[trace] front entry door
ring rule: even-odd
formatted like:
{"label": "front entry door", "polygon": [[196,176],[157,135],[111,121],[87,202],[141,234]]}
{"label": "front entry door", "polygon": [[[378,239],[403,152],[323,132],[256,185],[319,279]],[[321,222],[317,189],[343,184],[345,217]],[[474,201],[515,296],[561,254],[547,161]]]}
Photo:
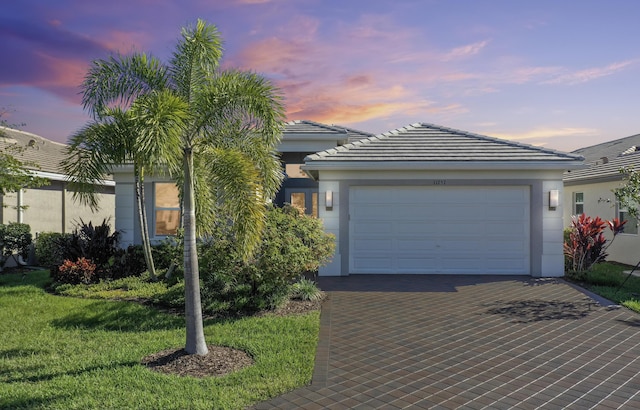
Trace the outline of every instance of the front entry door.
{"label": "front entry door", "polygon": [[302,210],[307,214],[316,217],[318,216],[318,193],[316,188],[287,188],[285,191],[285,201],[289,203],[293,206]]}

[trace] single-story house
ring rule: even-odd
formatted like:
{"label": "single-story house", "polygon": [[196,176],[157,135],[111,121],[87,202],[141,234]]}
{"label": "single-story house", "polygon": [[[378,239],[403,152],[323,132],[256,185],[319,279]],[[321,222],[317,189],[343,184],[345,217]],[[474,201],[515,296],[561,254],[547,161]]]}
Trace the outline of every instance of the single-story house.
{"label": "single-story house", "polygon": [[[538,277],[562,276],[564,272],[562,237],[563,224],[562,177],[564,171],[582,166],[581,156],[488,137],[430,124],[415,124],[376,136],[360,131],[306,121],[287,122],[279,150],[287,176],[275,204],[289,202],[322,219],[326,230],[336,235],[337,247],[332,263],[320,269],[320,275],[344,275],[366,273],[522,274]],[[176,187],[170,179],[155,176],[146,180],[147,204],[151,239],[158,240],[170,235],[179,224],[180,211]],[[117,230],[124,231],[122,244],[139,243],[132,168],[119,167],[113,171],[116,184],[116,214]]]}
{"label": "single-story house", "polygon": [[[288,203],[305,210],[307,214],[317,216],[318,206],[318,183],[300,170],[305,157],[313,153],[345,144],[351,141],[372,136],[372,134],[341,126],[327,125],[305,120],[287,122],[284,128],[281,142],[278,147],[285,177],[280,190],[273,202],[279,206]],[[156,242],[176,233],[180,221],[180,204],[178,198],[178,189],[169,176],[155,175],[145,178],[145,190],[150,240]],[[113,169],[113,177],[116,184],[116,227],[122,233],[121,242],[123,246],[141,243],[134,184],[133,166],[118,166]]]}
{"label": "single-story house", "polygon": [[95,212],[73,200],[73,192],[68,189],[68,179],[59,165],[65,157],[66,144],[55,142],[34,134],[9,128],[0,127],[0,147],[4,148],[14,145],[27,148],[16,157],[21,161],[37,164],[40,168],[28,166],[33,173],[48,180],[50,184],[36,188],[31,188],[8,194],[0,197],[0,223],[5,224],[12,222],[19,222],[29,224],[34,237],[41,232],[71,232],[81,220],[99,224],[105,219],[110,219],[113,227],[115,212],[115,182],[108,179],[104,181],[100,188],[99,199],[100,209]]}
{"label": "single-story house", "polygon": [[564,272],[563,242],[562,175],[565,170],[579,167],[583,160],[581,156],[489,137],[430,124],[419,123],[310,155],[302,169],[319,182],[319,217],[324,221],[325,229],[336,236],[337,248],[332,262],[320,270],[320,275],[431,273],[436,274],[520,274],[542,277],[562,276]]}
{"label": "single-story house", "polygon": [[[618,171],[625,166],[640,169],[640,134],[631,136],[575,150],[573,154],[580,155],[585,158],[586,167],[579,169],[572,169],[565,172],[563,178],[565,188],[564,201],[566,205],[564,209],[565,227],[569,227],[572,215],[579,215],[583,213],[593,217],[599,216],[603,219],[610,220],[616,217],[628,221],[623,232],[617,237],[608,250],[609,260],[634,265],[640,261],[640,237],[638,233],[638,223],[625,209],[620,207],[616,200],[613,190],[620,187],[623,182],[623,175]],[[607,236],[611,239],[612,234],[607,231]]]}

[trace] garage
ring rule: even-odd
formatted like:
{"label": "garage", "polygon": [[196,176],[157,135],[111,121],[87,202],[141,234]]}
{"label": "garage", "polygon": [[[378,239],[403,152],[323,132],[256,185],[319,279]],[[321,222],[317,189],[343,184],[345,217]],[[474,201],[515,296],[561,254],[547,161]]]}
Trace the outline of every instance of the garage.
{"label": "garage", "polygon": [[426,123],[417,123],[307,156],[302,169],[318,182],[318,215],[327,231],[336,237],[336,249],[332,261],[318,270],[320,276],[345,276],[353,274],[473,274],[530,275],[534,277],[558,277],[564,275],[562,207],[572,205],[561,203],[564,171],[581,167],[584,159],[580,156]]}
{"label": "garage", "polygon": [[490,272],[497,274],[529,274],[529,206],[529,188],[522,186],[493,187],[489,186],[464,187],[430,186],[352,186],[349,193],[350,219],[349,237],[350,259],[349,273],[368,274],[378,273],[401,274],[474,274]]}

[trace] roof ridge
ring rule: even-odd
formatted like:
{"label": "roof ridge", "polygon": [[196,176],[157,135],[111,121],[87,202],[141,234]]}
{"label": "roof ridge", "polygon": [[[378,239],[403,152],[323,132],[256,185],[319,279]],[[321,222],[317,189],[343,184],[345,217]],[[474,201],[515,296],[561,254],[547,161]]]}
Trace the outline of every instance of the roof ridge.
{"label": "roof ridge", "polygon": [[329,130],[338,132],[342,134],[347,134],[347,133],[346,129],[341,129],[334,126],[321,123],[309,120],[292,120],[287,122],[286,121],[285,125],[289,125],[302,124],[310,125],[321,128]]}
{"label": "roof ridge", "polygon": [[29,132],[9,127],[1,126],[0,125],[0,130],[7,132],[13,132],[21,134],[28,137],[34,137],[45,141],[54,144],[60,145],[64,147],[68,146],[68,144],[52,140],[49,139],[34,133]]}

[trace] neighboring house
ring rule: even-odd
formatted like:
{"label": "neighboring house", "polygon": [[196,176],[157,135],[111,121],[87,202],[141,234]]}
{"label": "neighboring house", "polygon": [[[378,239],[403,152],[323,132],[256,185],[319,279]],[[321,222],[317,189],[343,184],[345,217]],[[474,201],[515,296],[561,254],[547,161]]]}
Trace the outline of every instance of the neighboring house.
{"label": "neighboring house", "polygon": [[336,236],[337,246],[333,261],[320,269],[320,275],[431,273],[452,274],[520,274],[542,277],[562,276],[564,272],[562,202],[556,203],[563,190],[562,177],[564,170],[578,168],[582,163],[581,156],[488,137],[434,125],[418,123],[389,132],[310,155],[302,168],[319,182],[319,216],[324,222],[326,230]]}
{"label": "neighboring house", "polygon": [[[640,260],[640,240],[637,221],[617,204],[613,190],[621,186],[623,177],[619,170],[623,167],[633,167],[640,170],[640,134],[579,149],[572,153],[584,156],[586,167],[565,172],[563,179],[565,188],[564,201],[565,205],[564,210],[565,227],[569,227],[571,222],[571,216],[584,213],[592,217],[598,216],[603,219],[610,220],[616,217],[628,221],[622,234],[618,235],[614,242],[608,250],[609,255],[608,259],[619,262],[634,265]],[[611,238],[611,233],[607,231],[607,237]]]}
{"label": "neighboring house", "polygon": [[[345,144],[351,141],[373,136],[368,133],[341,126],[331,126],[310,121],[292,121],[285,124],[281,143],[278,147],[281,157],[285,178],[280,190],[274,199],[274,203],[279,206],[288,203],[305,210],[306,213],[317,216],[318,193],[318,183],[299,169],[305,157],[313,153]],[[180,223],[180,207],[177,188],[169,176],[146,176],[145,186],[148,221],[150,238],[154,243],[175,233]],[[122,232],[121,241],[124,246],[141,242],[135,195],[133,166],[119,166],[112,171],[116,185],[116,213],[117,229]]]}
{"label": "neighboring house", "polygon": [[65,157],[65,151],[66,145],[46,139],[34,134],[8,128],[0,127],[4,136],[0,136],[0,146],[4,148],[11,145],[26,147],[25,151],[16,157],[23,162],[31,162],[39,165],[40,169],[29,167],[37,175],[47,179],[51,183],[42,187],[26,189],[0,197],[0,223],[19,222],[29,224],[35,238],[39,232],[71,232],[81,220],[100,224],[104,219],[111,219],[112,227],[114,223],[115,201],[115,183],[109,180],[105,181],[100,190],[99,198],[100,210],[93,213],[89,207],[83,206],[73,200],[73,192],[68,189],[67,177],[60,167],[60,163]]}

